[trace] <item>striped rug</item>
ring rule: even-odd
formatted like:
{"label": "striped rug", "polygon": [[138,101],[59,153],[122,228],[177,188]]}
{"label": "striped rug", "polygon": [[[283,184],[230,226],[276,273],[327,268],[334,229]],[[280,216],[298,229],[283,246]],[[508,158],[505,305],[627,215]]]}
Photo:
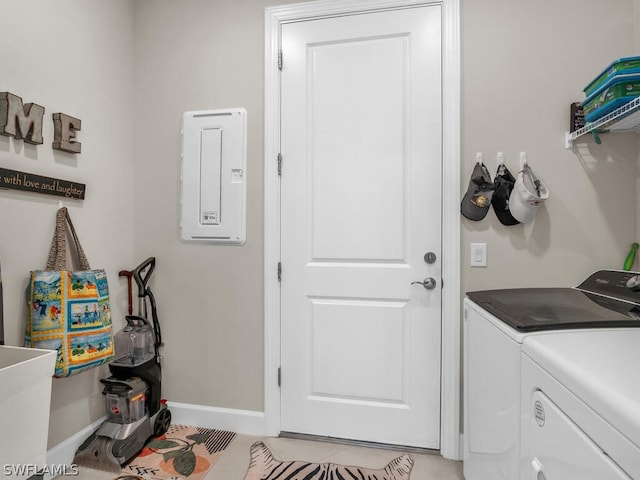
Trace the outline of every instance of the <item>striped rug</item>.
{"label": "striped rug", "polygon": [[396,458],[380,469],[374,469],[357,466],[347,466],[330,463],[316,463],[304,461],[282,461],[275,458],[266,444],[259,440],[251,446],[250,453],[250,465],[243,480],[327,480],[331,479],[340,480],[409,480],[414,461],[409,455],[405,454]]}
{"label": "striped rug", "polygon": [[236,434],[232,432],[189,426],[171,424],[166,434],[160,437],[152,439],[136,458],[123,468],[121,478],[126,478],[127,475],[148,480],[202,480],[210,469],[222,455],[224,451],[234,438]]}

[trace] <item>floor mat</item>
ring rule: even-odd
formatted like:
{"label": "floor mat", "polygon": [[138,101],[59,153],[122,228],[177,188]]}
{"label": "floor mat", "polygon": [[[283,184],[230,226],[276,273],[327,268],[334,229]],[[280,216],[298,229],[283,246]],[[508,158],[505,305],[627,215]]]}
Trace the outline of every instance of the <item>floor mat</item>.
{"label": "floor mat", "polygon": [[329,463],[314,463],[302,461],[282,461],[275,459],[267,446],[264,442],[260,441],[253,444],[250,451],[250,464],[244,480],[264,480],[285,478],[289,480],[317,480],[330,478],[343,479],[352,478],[356,479],[375,478],[381,480],[409,480],[414,460],[407,454],[402,455],[391,461],[383,469],[373,469],[356,466],[346,466]]}
{"label": "floor mat", "polygon": [[209,470],[219,459],[236,434],[232,432],[182,425],[170,425],[167,433],[150,441],[137,457],[124,467],[122,473],[124,475],[136,475],[141,476],[148,480],[200,480],[204,478]]}

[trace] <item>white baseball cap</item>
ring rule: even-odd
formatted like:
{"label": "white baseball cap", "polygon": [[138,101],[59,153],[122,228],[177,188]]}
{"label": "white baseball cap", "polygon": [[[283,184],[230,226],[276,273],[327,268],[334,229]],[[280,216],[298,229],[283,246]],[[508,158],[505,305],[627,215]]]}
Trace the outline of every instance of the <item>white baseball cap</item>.
{"label": "white baseball cap", "polygon": [[525,164],[522,170],[518,173],[517,178],[509,199],[509,209],[513,217],[521,223],[528,223],[533,220],[539,207],[549,196],[548,190],[541,180],[534,175],[530,167]]}

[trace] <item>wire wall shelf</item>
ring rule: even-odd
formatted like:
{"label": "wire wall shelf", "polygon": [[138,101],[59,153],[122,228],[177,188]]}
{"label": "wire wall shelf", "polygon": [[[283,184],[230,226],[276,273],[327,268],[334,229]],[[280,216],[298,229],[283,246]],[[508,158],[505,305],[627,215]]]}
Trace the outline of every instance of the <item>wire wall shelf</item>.
{"label": "wire wall shelf", "polygon": [[640,96],[636,98],[594,122],[587,123],[585,126],[572,132],[565,133],[565,149],[571,149],[574,141],[580,137],[589,133],[593,134],[596,143],[601,143],[599,136],[600,133],[607,133],[640,132]]}

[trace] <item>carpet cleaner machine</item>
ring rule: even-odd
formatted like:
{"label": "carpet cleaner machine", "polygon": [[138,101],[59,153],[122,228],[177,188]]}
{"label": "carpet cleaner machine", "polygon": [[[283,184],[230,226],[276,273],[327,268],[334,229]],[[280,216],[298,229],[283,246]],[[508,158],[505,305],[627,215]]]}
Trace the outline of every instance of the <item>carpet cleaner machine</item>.
{"label": "carpet cleaner machine", "polygon": [[[109,365],[110,376],[99,381],[104,385],[102,393],[104,399],[107,419],[79,446],[73,462],[78,465],[119,474],[123,466],[140,452],[150,438],[165,434],[171,422],[171,413],[161,395],[161,359],[158,349],[163,345],[154,296],[148,286],[149,279],[155,267],[155,257],[149,257],[131,272],[119,272],[129,274],[129,313],[126,317],[126,326],[114,336],[115,358]],[[138,315],[132,315],[130,279],[131,275],[135,279],[138,289]],[[147,299],[150,305],[152,322],[147,319]]]}

